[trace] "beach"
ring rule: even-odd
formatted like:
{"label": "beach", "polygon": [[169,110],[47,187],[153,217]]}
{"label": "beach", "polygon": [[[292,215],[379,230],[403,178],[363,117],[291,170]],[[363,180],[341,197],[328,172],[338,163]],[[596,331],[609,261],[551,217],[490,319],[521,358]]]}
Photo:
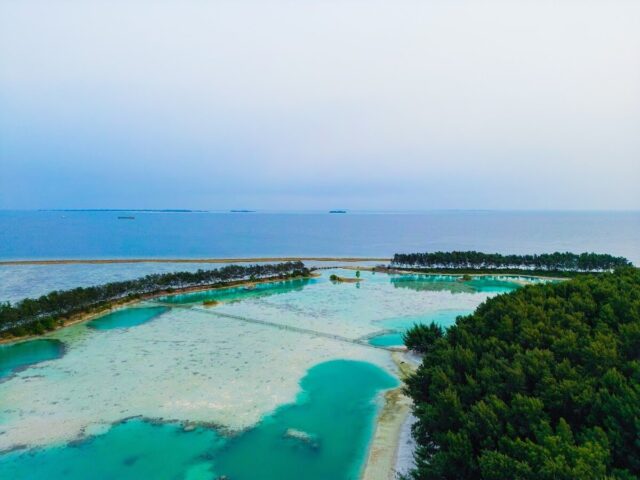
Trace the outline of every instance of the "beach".
{"label": "beach", "polygon": [[[362,475],[362,480],[395,480],[398,473],[407,473],[412,465],[412,456],[413,452],[408,441],[411,437],[412,413],[412,400],[403,393],[404,384],[385,393],[383,405],[377,417],[375,429],[371,442]],[[398,369],[399,378],[402,381],[418,367],[418,359],[407,352],[396,351],[391,354],[394,362]]]}

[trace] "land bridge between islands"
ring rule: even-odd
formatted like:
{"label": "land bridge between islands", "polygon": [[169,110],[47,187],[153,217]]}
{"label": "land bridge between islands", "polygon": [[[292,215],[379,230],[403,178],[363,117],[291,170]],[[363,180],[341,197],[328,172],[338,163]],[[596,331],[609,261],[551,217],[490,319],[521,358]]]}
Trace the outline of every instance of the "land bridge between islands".
{"label": "land bridge between islands", "polygon": [[401,351],[401,348],[379,346],[368,343],[368,339],[379,334],[390,332],[386,330],[376,332],[372,335],[355,339],[335,334],[289,325],[237,315],[225,313],[194,305],[184,305],[174,304],[156,301],[147,302],[147,303],[172,308],[180,308],[199,312],[226,319],[265,326],[312,336],[326,338],[335,341],[352,344],[367,348],[390,351]]}

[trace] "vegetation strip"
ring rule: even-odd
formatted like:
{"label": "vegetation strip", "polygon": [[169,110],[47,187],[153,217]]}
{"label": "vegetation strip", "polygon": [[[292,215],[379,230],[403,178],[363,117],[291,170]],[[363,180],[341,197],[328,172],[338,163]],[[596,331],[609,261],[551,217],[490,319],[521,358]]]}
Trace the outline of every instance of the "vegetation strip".
{"label": "vegetation strip", "polygon": [[119,303],[125,303],[158,293],[169,293],[190,288],[200,288],[221,286],[244,280],[252,281],[274,278],[281,279],[309,275],[310,271],[300,262],[285,262],[287,263],[248,266],[230,265],[219,269],[149,275],[135,280],[108,283],[100,286],[82,287],[64,291],[54,291],[35,299],[28,298],[14,304],[8,302],[0,304],[0,338],[22,337],[27,335],[40,334],[64,325],[65,319],[107,308]]}
{"label": "vegetation strip", "polygon": [[640,477],[640,445],[638,434],[640,422],[640,269],[627,267],[599,275],[582,275],[566,282],[534,285],[489,299],[471,315],[458,318],[455,325],[445,332],[435,325],[415,327],[406,334],[407,345],[424,354],[422,365],[407,381],[407,392],[413,399],[418,420],[413,430],[418,446],[415,456],[417,466],[411,476],[415,479],[459,479],[463,478],[543,480],[562,479],[632,479]]}
{"label": "vegetation strip", "polygon": [[530,255],[504,255],[496,253],[490,254],[474,251],[454,251],[450,252],[415,253],[407,254],[395,254],[391,263],[392,267],[418,267],[431,269],[480,270],[499,270],[516,271],[573,272],[583,272],[608,271],[618,267],[631,266],[630,261],[623,257],[617,257],[607,254],[586,253],[577,254],[569,252],[556,252],[548,254]]}

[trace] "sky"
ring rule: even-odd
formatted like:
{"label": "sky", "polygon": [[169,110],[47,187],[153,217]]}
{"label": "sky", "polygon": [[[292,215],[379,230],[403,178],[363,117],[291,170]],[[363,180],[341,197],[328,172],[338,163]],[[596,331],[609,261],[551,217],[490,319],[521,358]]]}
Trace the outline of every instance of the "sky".
{"label": "sky", "polygon": [[396,0],[173,0],[0,0],[0,209],[65,208],[321,209],[397,210],[460,209],[640,209],[640,3],[636,0]]}

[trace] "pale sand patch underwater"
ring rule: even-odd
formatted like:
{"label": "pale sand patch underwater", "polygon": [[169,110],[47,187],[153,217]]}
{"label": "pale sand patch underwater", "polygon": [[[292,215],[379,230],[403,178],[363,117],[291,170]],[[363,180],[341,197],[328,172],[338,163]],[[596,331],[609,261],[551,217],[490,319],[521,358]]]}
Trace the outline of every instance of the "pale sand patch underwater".
{"label": "pale sand patch underwater", "polygon": [[350,338],[363,340],[373,334],[385,329],[384,320],[403,316],[410,317],[436,311],[454,309],[473,310],[477,305],[491,296],[494,292],[468,292],[452,293],[449,289],[435,290],[417,290],[413,288],[398,288],[387,275],[362,272],[364,281],[356,284],[342,283],[333,283],[325,279],[335,271],[326,271],[322,278],[299,294],[249,298],[239,302],[223,303],[215,308],[217,312],[260,319],[284,325],[301,326],[329,334],[336,333]]}
{"label": "pale sand patch underwater", "polygon": [[194,480],[207,480],[227,478],[237,480],[354,480],[359,477],[379,403],[373,401],[379,392],[397,386],[397,379],[370,363],[337,360],[319,364],[310,369],[300,383],[301,393],[294,404],[284,405],[268,415],[255,427],[233,436],[220,435],[215,429],[145,421],[140,419],[133,419],[114,426],[108,431],[82,442],[57,447],[7,453],[0,456],[0,477],[16,480],[32,480],[34,471],[41,472],[49,480],[86,480],[88,470],[105,479],[134,480],[146,479],[163,480],[187,479]]}
{"label": "pale sand patch underwater", "polygon": [[[300,391],[300,380],[310,368],[324,361],[340,358],[366,361],[397,374],[397,368],[386,351],[352,343],[380,329],[382,320],[452,308],[473,308],[493,292],[451,292],[447,283],[442,289],[423,288],[424,282],[394,283],[388,275],[363,272],[366,281],[359,284],[333,284],[326,279],[331,272],[326,272],[322,278],[298,285],[294,282],[251,289],[222,290],[174,297],[179,301],[172,310],[133,328],[96,331],[83,323],[54,333],[51,337],[64,341],[69,348],[64,358],[31,367],[0,384],[0,450],[20,445],[41,446],[61,443],[103,430],[125,418],[139,416],[164,422],[175,421],[190,425],[201,423],[219,426],[224,431],[234,432],[251,427],[279,406],[292,402]],[[397,441],[407,403],[392,391],[387,393],[388,407],[382,409],[370,456],[378,460],[364,471],[392,475]],[[232,316],[258,319],[288,327],[300,327],[322,333],[317,336],[260,325],[236,319]],[[220,300],[220,305],[209,309],[201,305],[206,300]],[[330,340],[324,334],[338,334],[347,341]],[[272,295],[261,292],[262,288],[274,288]]]}
{"label": "pale sand patch underwater", "polygon": [[280,405],[292,402],[299,391],[299,382],[309,368],[323,361],[339,358],[365,361],[389,370],[393,369],[386,352],[357,345],[247,324],[191,310],[175,309],[148,323],[130,329],[89,332],[86,326],[80,325],[59,331],[55,336],[70,346],[64,358],[33,366],[0,384],[0,396],[3,405],[0,409],[0,451],[23,445],[35,446],[70,441],[81,437],[94,425],[112,424],[135,415],[157,420],[213,424],[232,432],[250,427]]}

